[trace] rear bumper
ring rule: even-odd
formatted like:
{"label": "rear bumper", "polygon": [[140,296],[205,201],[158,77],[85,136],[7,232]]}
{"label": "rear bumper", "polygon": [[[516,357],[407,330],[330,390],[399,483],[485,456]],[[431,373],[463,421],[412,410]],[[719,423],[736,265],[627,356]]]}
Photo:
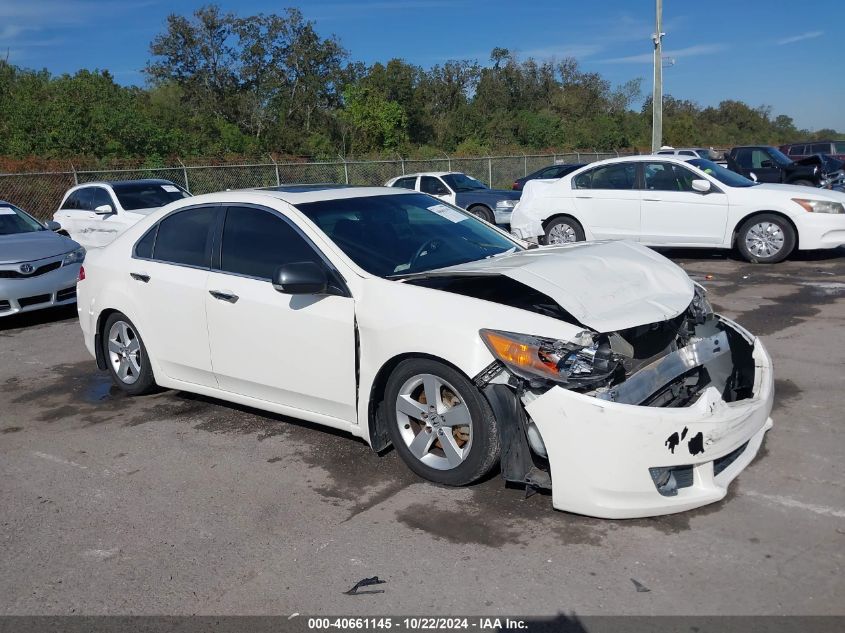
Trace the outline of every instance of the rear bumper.
{"label": "rear bumper", "polygon": [[0,279],[0,318],[17,314],[51,307],[71,304],[76,301],[76,285],[80,264],[71,264],[36,277],[17,279]]}
{"label": "rear bumper", "polygon": [[[728,404],[714,387],[707,387],[692,406],[681,408],[663,408],[616,403],[554,387],[528,404],[525,409],[540,431],[548,454],[552,484],[552,502],[556,509],[598,517],[615,519],[653,516],[680,512],[715,502],[725,497],[730,483],[753,459],[772,424],[770,416],[774,392],[771,359],[757,338],[752,351],[755,368],[753,397]],[[689,480],[668,497],[660,493],[651,470],[677,466]]]}

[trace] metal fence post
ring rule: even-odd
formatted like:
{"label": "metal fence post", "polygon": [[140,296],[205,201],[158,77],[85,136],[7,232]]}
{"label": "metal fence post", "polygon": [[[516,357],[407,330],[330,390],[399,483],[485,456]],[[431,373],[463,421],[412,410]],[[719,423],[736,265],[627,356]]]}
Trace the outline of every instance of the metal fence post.
{"label": "metal fence post", "polygon": [[493,186],[492,171],[492,157],[488,156],[488,183],[490,188],[494,187]]}
{"label": "metal fence post", "polygon": [[523,152],[524,166],[524,176],[526,176],[528,175],[527,168],[527,157]]}
{"label": "metal fence post", "polygon": [[74,180],[74,184],[75,186],[79,184],[78,175],[76,170],[75,167],[72,162],[70,163],[73,174]]}
{"label": "metal fence post", "polygon": [[182,163],[181,159],[177,159],[182,169],[183,173],[183,177],[185,184],[185,188],[190,194],[190,189],[187,171],[187,169],[183,162]]}
{"label": "metal fence post", "polygon": [[344,157],[339,155],[339,157],[343,163],[344,169],[345,180],[345,184],[349,185],[349,176],[347,162]]}
{"label": "metal fence post", "polygon": [[274,165],[276,178],[277,182],[277,186],[280,186],[280,177],[279,168],[277,163],[272,154],[268,154],[268,156]]}
{"label": "metal fence post", "polygon": [[400,156],[401,168],[403,177],[406,173],[405,166],[405,162],[404,157]]}

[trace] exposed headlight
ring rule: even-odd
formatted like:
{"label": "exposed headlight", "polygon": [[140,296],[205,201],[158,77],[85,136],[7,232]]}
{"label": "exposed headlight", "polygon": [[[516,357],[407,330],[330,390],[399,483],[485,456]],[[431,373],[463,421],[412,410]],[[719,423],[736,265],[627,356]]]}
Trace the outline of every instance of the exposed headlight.
{"label": "exposed headlight", "polygon": [[62,261],[63,266],[77,263],[81,263],[84,261],[85,253],[86,253],[85,248],[81,247],[65,254]]}
{"label": "exposed headlight", "polygon": [[497,209],[508,210],[512,210],[517,204],[518,200],[512,200],[509,199],[505,200],[501,200],[497,201],[496,205]]}
{"label": "exposed headlight", "polygon": [[585,331],[578,334],[573,341],[564,341],[530,335],[486,329],[482,329],[478,332],[493,356],[502,362],[513,374],[532,381],[551,381],[571,387],[583,387],[606,382],[621,366],[621,358],[612,352],[607,338]]}
{"label": "exposed headlight", "polygon": [[705,288],[696,282],[695,287],[695,293],[690,308],[691,311],[696,318],[696,322],[700,324],[704,322],[708,317],[714,313],[714,310],[707,297],[707,292]]}
{"label": "exposed headlight", "polygon": [[792,200],[798,204],[808,212],[835,214],[840,214],[845,213],[845,208],[842,203],[820,200],[793,198]]}

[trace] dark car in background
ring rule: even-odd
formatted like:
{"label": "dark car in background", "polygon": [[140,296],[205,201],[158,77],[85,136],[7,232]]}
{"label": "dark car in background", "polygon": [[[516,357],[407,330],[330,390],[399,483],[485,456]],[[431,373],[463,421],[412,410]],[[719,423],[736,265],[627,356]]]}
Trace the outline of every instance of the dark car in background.
{"label": "dark car in background", "polygon": [[490,223],[509,225],[512,212],[521,196],[521,191],[492,189],[477,179],[460,172],[427,172],[425,173],[409,174],[391,179],[384,185],[390,187],[398,187],[422,192],[464,209],[476,216]]}
{"label": "dark car in background", "polygon": [[561,163],[545,167],[514,181],[511,190],[522,191],[527,181],[537,179],[555,179],[563,177],[585,165],[584,163],[572,164]]}
{"label": "dark car in background", "polygon": [[734,147],[726,154],[728,168],[742,175],[764,183],[778,183],[812,187],[821,187],[831,189],[845,189],[845,173],[842,162],[826,155],[814,155],[795,161],[773,146],[758,145]]}
{"label": "dark car in background", "polygon": [[781,151],[793,160],[799,160],[817,154],[828,155],[838,160],[845,161],[845,140],[840,140],[836,141],[809,141],[792,143],[780,146]]}

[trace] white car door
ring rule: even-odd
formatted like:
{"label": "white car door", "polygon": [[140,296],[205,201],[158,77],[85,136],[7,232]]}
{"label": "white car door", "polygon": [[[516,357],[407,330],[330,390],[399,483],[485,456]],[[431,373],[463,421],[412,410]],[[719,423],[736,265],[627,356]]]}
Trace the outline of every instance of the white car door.
{"label": "white car door", "polygon": [[102,247],[108,245],[121,233],[133,223],[127,221],[125,212],[121,210],[119,206],[108,189],[100,186],[90,186],[91,196],[89,215],[85,218],[85,225],[84,232],[92,247]]}
{"label": "white car door", "polygon": [[93,212],[92,199],[93,190],[89,187],[83,187],[71,192],[62,202],[59,209],[54,215],[54,220],[60,223],[62,228],[71,238],[86,248],[93,246],[89,236],[85,229]]}
{"label": "white car door", "polygon": [[452,205],[456,205],[456,193],[449,188],[440,178],[432,176],[421,176],[419,179],[419,190],[423,192],[438,198]]}
{"label": "white car door", "polygon": [[180,210],[168,215],[142,237],[135,246],[127,282],[136,301],[137,323],[151,354],[168,377],[184,382],[211,387],[218,386],[212,369],[206,322],[206,302],[213,230],[222,207],[211,205]]}
{"label": "white car door", "polygon": [[641,192],[637,186],[637,164],[633,161],[603,165],[579,174],[572,179],[572,194],[579,218],[595,239],[623,239],[638,240],[640,228],[640,204]]}
{"label": "white car door", "polygon": [[208,278],[206,298],[209,336],[213,366],[221,389],[290,408],[310,412],[356,424],[356,357],[354,300],[349,296],[282,294],[271,283],[272,272],[282,264],[307,261],[326,264],[314,246],[289,219],[270,209],[245,205],[227,207],[218,260]]}
{"label": "white car door", "polygon": [[719,245],[723,243],[729,209],[728,196],[712,182],[710,191],[704,193],[693,190],[692,181],[699,178],[694,172],[678,164],[660,161],[643,163],[643,179],[644,187],[641,206],[641,242],[651,245]]}

